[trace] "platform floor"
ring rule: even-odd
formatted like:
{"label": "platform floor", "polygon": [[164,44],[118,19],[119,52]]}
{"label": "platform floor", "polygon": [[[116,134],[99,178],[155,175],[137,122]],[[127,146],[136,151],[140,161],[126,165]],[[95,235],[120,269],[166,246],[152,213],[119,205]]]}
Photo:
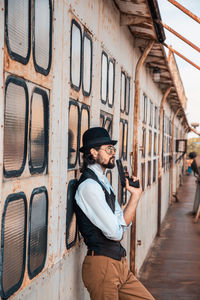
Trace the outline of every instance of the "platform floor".
{"label": "platform floor", "polygon": [[139,276],[140,281],[145,285],[155,298],[157,300],[200,300],[200,218],[198,224],[194,224],[194,217],[192,214],[193,203],[194,199],[196,186],[194,176],[185,176],[184,178],[182,187],[178,190],[178,197],[180,201],[175,203],[171,206],[163,223],[160,237],[156,239],[148,257],[141,270]]}

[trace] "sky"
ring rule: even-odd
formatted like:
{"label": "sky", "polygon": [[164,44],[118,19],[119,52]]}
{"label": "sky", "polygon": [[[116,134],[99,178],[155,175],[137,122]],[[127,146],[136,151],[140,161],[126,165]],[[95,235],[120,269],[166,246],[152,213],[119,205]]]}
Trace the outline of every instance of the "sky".
{"label": "sky", "polygon": [[[179,57],[180,56],[175,55],[181,78],[184,86],[187,99],[188,99],[186,113],[187,119],[189,124],[196,122],[200,123],[200,71]],[[159,7],[162,21],[183,36],[200,48],[200,24],[195,21],[188,16],[167,0],[157,0]],[[176,50],[185,56],[196,64],[200,67],[200,53],[195,50],[177,37],[165,29],[166,41],[165,39],[166,44],[170,45]],[[200,18],[200,0],[175,0],[183,6],[189,10],[194,14]],[[199,136],[193,133],[189,133],[188,138],[197,137]],[[200,126],[196,128],[200,133]],[[167,48],[165,52],[168,52]]]}

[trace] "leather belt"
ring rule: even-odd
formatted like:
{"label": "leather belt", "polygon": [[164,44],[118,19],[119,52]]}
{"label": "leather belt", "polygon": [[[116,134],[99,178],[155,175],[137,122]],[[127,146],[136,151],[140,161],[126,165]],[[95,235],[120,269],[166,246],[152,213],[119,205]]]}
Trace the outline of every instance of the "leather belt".
{"label": "leather belt", "polygon": [[102,254],[99,254],[97,253],[93,250],[88,250],[87,253],[88,256],[102,256]]}
{"label": "leather belt", "polygon": [[[88,256],[102,256],[102,254],[97,253],[93,250],[88,250],[87,253]],[[126,257],[126,251],[124,251],[122,255],[122,257]]]}

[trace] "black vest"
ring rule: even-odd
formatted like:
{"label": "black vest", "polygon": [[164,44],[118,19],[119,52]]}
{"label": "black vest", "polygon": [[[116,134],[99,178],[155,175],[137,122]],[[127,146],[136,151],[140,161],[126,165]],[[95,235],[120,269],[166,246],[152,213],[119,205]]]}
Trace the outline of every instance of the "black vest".
{"label": "black vest", "polygon": [[[126,255],[126,251],[122,246],[119,241],[114,241],[107,238],[105,236],[100,229],[93,224],[84,213],[76,203],[75,200],[75,210],[78,226],[79,229],[89,250],[94,250],[97,254],[113,258],[114,259],[119,260]],[[94,172],[88,168],[81,176],[79,180],[78,185],[79,185],[84,181],[89,178],[94,180],[99,183],[103,190],[105,194],[106,201],[109,206],[114,214],[115,206],[115,196],[112,191],[111,194],[109,194]]]}

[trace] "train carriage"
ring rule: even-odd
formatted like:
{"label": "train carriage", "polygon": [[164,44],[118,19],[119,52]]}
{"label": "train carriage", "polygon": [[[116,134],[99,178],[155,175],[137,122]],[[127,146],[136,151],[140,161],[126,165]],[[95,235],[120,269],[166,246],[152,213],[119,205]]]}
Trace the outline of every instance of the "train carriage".
{"label": "train carriage", "polygon": [[[157,1],[113,1],[69,0],[65,1],[53,0],[0,0],[0,126],[0,212],[1,240],[0,293],[2,298],[23,299],[89,299],[89,295],[83,286],[81,275],[81,265],[87,250],[78,231],[70,197],[72,180],[80,176],[81,155],[78,150],[81,145],[83,132],[89,127],[102,126],[108,130],[113,139],[118,139],[116,156],[122,159],[124,167],[140,177],[143,190],[134,225],[124,234],[123,243],[127,250],[130,265],[134,273],[138,273],[155,237],[159,232],[161,223],[181,181],[184,163],[175,148],[175,140],[186,139],[187,125],[184,109],[186,99],[179,94],[161,43],[164,36],[162,28],[155,24],[155,19],[160,17]],[[106,174],[113,186],[122,209],[126,206],[129,196],[120,186],[118,174],[116,168]]]}

